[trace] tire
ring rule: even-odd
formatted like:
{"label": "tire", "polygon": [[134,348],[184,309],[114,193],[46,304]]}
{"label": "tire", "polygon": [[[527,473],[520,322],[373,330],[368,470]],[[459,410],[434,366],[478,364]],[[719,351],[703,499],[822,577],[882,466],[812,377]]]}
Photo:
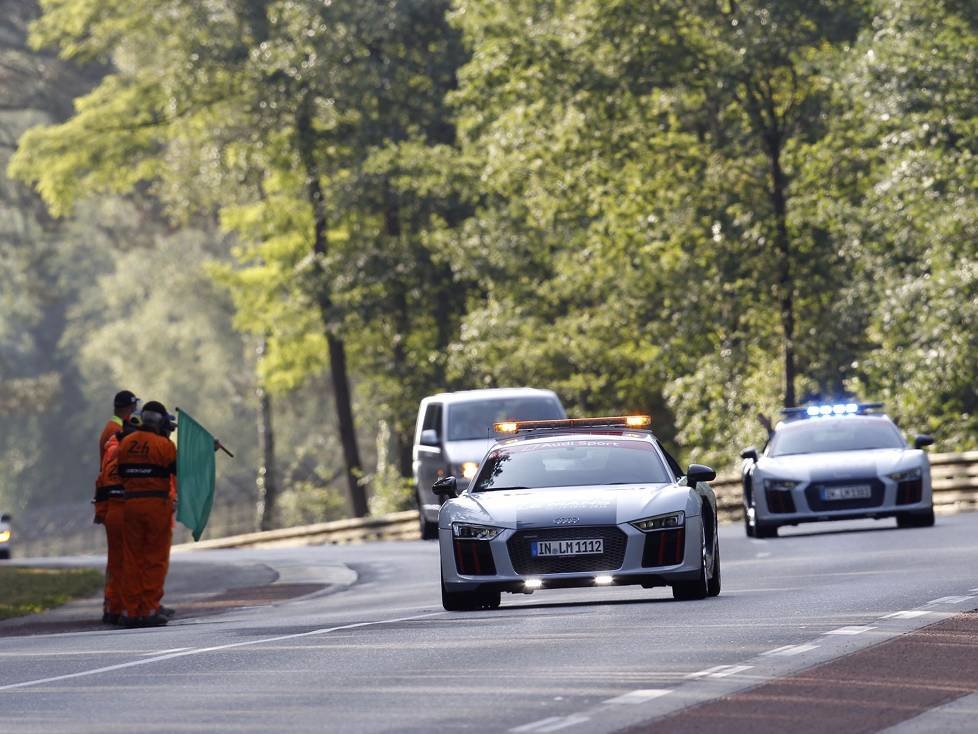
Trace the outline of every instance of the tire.
{"label": "tire", "polygon": [[754,527],[750,523],[748,516],[747,508],[745,505],[744,512],[744,523],[745,533],[748,538],[752,538],[756,535]]}
{"label": "tire", "polygon": [[917,513],[904,513],[897,516],[897,525],[899,528],[930,527],[935,524],[935,515],[932,507],[925,511]]}
{"label": "tire", "polygon": [[438,526],[437,522],[433,523],[428,521],[425,517],[422,509],[420,499],[417,500],[417,505],[419,516],[419,522],[420,538],[423,540],[433,540],[438,538]]}
{"label": "tire", "polygon": [[778,525],[767,525],[757,524],[755,527],[755,537],[761,539],[778,538]]}
{"label": "tire", "polygon": [[719,595],[721,590],[721,575],[720,552],[718,538],[715,538],[713,572],[708,583],[708,596],[714,597]]}
{"label": "tire", "polygon": [[441,586],[443,607],[446,611],[463,612],[484,609],[497,609],[501,602],[501,593],[497,591],[465,592],[449,592],[442,578]]}
{"label": "tire", "polygon": [[[692,581],[679,582],[672,585],[673,596],[675,600],[680,601],[703,600],[710,594],[710,582],[715,574],[718,557],[715,545],[714,552],[714,567],[708,577],[707,570],[707,561],[705,531],[701,522],[700,544],[701,550],[701,563],[699,577]],[[717,543],[716,536],[713,543]]]}

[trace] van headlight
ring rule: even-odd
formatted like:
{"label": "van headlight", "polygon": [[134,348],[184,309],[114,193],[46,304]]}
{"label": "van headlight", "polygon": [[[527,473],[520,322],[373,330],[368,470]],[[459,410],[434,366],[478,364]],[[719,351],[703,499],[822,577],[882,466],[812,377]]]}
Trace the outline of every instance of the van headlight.
{"label": "van headlight", "polygon": [[453,522],[452,527],[453,537],[460,539],[482,540],[488,541],[493,539],[499,535],[503,529],[496,527],[465,523]]}
{"label": "van headlight", "polygon": [[0,543],[3,543],[9,541],[11,537],[11,533],[10,530],[0,530]]}
{"label": "van headlight", "polygon": [[897,482],[920,479],[922,475],[921,469],[918,467],[890,474],[889,473],[889,478]]}
{"label": "van headlight", "polygon": [[629,523],[634,527],[643,532],[682,527],[684,525],[685,515],[683,511],[651,517]]}
{"label": "van headlight", "polygon": [[478,463],[469,461],[461,464],[460,471],[461,475],[466,479],[470,480],[474,478],[478,469]]}

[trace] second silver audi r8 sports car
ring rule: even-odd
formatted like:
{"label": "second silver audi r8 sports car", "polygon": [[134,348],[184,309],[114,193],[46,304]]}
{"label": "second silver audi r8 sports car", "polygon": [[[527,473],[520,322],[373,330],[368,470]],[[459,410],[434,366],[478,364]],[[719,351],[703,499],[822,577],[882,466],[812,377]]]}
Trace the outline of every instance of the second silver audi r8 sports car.
{"label": "second silver audi r8 sports car", "polygon": [[531,593],[539,589],[620,585],[671,586],[676,600],[700,599],[720,593],[721,578],[715,494],[707,483],[716,477],[712,469],[694,463],[684,473],[648,429],[649,416],[497,423],[496,432],[513,434],[492,444],[469,487],[459,495],[455,477],[440,478],[433,486],[436,494],[451,497],[439,510],[439,535],[443,607],[451,611],[499,607],[502,592]]}
{"label": "second silver audi r8 sports car", "polygon": [[745,530],[748,537],[776,537],[779,526],[839,519],[896,517],[899,527],[933,526],[934,516],[929,460],[922,448],[934,442],[929,435],[917,435],[913,448],[907,445],[897,427],[889,417],[872,411],[882,407],[879,403],[848,403],[786,409],[784,422],[779,423],[761,455],[753,448],[742,450]]}

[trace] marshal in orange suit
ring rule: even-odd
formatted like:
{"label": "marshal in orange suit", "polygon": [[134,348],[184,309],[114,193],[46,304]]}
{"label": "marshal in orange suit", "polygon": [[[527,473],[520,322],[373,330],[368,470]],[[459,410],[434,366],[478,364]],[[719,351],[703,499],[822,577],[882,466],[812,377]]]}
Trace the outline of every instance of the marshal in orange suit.
{"label": "marshal in orange suit", "polygon": [[126,626],[145,627],[165,625],[168,618],[160,612],[172,538],[172,520],[175,501],[175,484],[171,481],[176,468],[176,448],[169,436],[173,428],[172,417],[161,403],[152,401],[145,404],[134,424],[138,423],[136,431],[124,438],[119,447],[119,472],[124,491],[124,553],[123,594],[127,615]]}

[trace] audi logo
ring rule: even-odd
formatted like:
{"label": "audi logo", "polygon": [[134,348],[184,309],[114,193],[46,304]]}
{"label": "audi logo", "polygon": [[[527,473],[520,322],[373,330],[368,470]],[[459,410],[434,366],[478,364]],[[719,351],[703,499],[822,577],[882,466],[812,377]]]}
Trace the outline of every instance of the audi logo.
{"label": "audi logo", "polygon": [[554,520],[554,525],[571,525],[576,524],[580,521],[580,517],[559,517]]}

